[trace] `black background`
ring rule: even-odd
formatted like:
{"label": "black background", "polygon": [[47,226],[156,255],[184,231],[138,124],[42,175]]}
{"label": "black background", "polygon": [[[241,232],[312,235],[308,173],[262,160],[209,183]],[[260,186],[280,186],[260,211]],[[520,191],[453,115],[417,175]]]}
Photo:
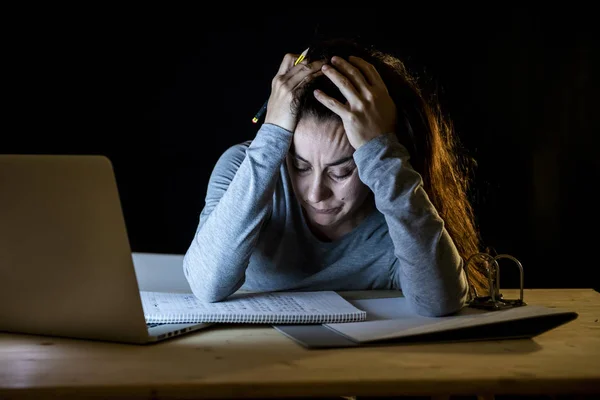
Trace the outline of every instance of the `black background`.
{"label": "black background", "polygon": [[[524,265],[526,287],[600,287],[596,278],[598,234],[596,187],[599,177],[598,136],[598,41],[592,9],[548,9],[546,5],[511,8],[489,3],[485,8],[399,4],[398,9],[367,7],[324,9],[305,2],[285,10],[227,5],[209,11],[206,6],[192,9],[103,9],[27,10],[18,14],[7,44],[9,73],[5,75],[7,105],[2,153],[105,154],[113,163],[133,251],[184,254],[194,233],[212,166],[225,148],[253,137],[258,127],[250,120],[269,95],[271,80],[286,52],[300,53],[314,35],[349,35],[369,42],[402,58],[428,91],[436,91],[446,113],[451,117],[464,146],[478,162],[472,194],[484,245],[517,257]],[[517,269],[507,261],[502,286],[516,286]]]}

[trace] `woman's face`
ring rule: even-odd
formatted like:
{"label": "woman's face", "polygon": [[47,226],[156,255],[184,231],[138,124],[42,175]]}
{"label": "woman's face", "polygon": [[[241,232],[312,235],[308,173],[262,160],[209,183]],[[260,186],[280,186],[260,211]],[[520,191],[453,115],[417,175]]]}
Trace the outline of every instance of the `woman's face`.
{"label": "woman's face", "polygon": [[348,141],[341,120],[318,121],[312,118],[305,118],[299,121],[295,131],[291,148],[286,161],[296,196],[304,209],[310,222],[328,230],[344,229],[345,224],[355,222],[357,214],[370,192],[369,188],[361,182],[353,157],[354,149]]}

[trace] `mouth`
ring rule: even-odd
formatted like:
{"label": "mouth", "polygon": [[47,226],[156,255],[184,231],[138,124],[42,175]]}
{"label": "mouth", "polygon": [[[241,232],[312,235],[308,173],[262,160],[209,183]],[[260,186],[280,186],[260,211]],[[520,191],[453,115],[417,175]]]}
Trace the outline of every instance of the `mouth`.
{"label": "mouth", "polygon": [[318,209],[314,207],[309,205],[313,212],[314,212],[318,214],[334,214],[340,211],[342,207],[333,208],[327,209]]}

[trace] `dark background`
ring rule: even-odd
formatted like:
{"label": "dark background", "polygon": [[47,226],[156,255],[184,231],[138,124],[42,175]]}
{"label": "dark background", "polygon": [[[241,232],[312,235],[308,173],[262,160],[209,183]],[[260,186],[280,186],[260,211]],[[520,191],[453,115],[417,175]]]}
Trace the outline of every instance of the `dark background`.
{"label": "dark background", "polygon": [[[215,9],[78,9],[25,11],[9,38],[11,74],[5,76],[6,83],[17,90],[7,96],[9,103],[1,148],[2,153],[105,154],[113,163],[133,252],[184,253],[194,233],[212,166],[227,147],[253,137],[258,127],[250,120],[268,97],[271,81],[285,52],[302,52],[314,35],[349,35],[373,44],[402,58],[428,91],[436,91],[444,109],[452,119],[464,146],[478,163],[471,193],[485,246],[517,257],[525,266],[525,287],[599,287],[597,273],[598,222],[595,191],[599,176],[598,139],[598,41],[592,9],[549,9],[546,5],[512,8],[489,3],[486,8],[399,4],[398,9],[367,7],[323,9],[304,2],[296,8],[274,12],[263,7],[242,9],[232,5]],[[507,261],[501,284],[507,288],[517,285],[517,269]]]}

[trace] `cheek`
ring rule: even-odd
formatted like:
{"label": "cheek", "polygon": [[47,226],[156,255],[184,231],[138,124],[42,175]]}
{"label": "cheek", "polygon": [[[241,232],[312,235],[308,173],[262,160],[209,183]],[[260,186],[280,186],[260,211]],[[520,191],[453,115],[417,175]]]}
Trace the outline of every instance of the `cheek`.
{"label": "cheek", "polygon": [[291,167],[287,170],[289,171],[289,175],[293,188],[294,192],[298,195],[302,195],[304,193],[308,190],[308,180],[304,179],[293,171]]}
{"label": "cheek", "polygon": [[307,190],[308,185],[307,183],[307,179],[304,179],[300,176],[293,173],[291,175],[291,179],[293,186],[295,192],[299,194],[305,193]]}
{"label": "cheek", "polygon": [[354,177],[339,185],[337,192],[337,197],[343,200],[348,203],[352,203],[358,201],[363,198],[368,192],[368,187],[362,183],[358,177]]}

